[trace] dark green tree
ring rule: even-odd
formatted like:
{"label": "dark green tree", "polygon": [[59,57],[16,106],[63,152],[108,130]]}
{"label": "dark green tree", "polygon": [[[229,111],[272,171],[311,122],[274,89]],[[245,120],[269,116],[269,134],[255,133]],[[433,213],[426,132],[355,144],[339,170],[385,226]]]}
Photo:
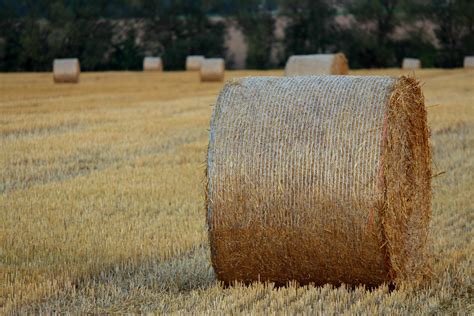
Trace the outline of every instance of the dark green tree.
{"label": "dark green tree", "polygon": [[54,0],[21,0],[16,2],[12,1],[4,1],[0,10],[0,15],[6,15],[1,20],[1,42],[4,42],[3,56],[0,66],[5,70],[15,70],[42,71],[51,69],[53,58],[70,57],[78,57],[81,61],[82,68],[86,70],[97,70],[106,68],[107,58],[112,48],[111,44],[112,30],[109,20],[104,18],[107,1],[102,0],[98,1],[90,1],[72,0],[68,1]]}
{"label": "dark green tree", "polygon": [[329,52],[333,50],[335,41],[336,28],[334,19],[336,14],[336,9],[326,0],[303,0],[299,1],[287,0],[280,0],[280,10],[282,15],[289,20],[285,32],[285,49],[287,57],[296,54],[323,53]]}
{"label": "dark green tree", "polygon": [[124,40],[117,43],[113,45],[113,52],[109,61],[108,66],[109,69],[118,70],[139,70],[142,68],[143,54],[140,48],[136,43],[135,36],[135,32],[131,30],[127,32],[127,35]]}
{"label": "dark green tree", "polygon": [[272,4],[263,0],[245,0],[243,1],[238,1],[237,21],[245,37],[247,48],[246,67],[254,69],[267,69],[272,67],[271,56],[275,38],[274,34],[275,26],[275,19],[271,10]]}
{"label": "dark green tree", "polygon": [[402,0],[359,0],[348,6],[349,11],[353,16],[355,21],[345,38],[349,42],[349,47],[347,50],[351,56],[353,55],[357,57],[360,66],[365,67],[379,67],[394,66],[399,64],[394,51],[396,45],[392,36],[395,29],[400,23],[402,10]]}
{"label": "dark green tree", "polygon": [[424,65],[431,65],[439,67],[461,67],[464,55],[474,55],[474,2],[469,0],[413,0],[404,2],[405,23],[410,24],[411,21],[423,21],[429,25],[434,26],[434,31],[437,41],[437,47],[434,47],[432,43],[424,36],[420,36],[420,32],[412,32],[405,42],[400,43],[403,50],[415,50],[421,59]]}
{"label": "dark green tree", "polygon": [[437,52],[435,47],[427,37],[427,35],[423,29],[413,29],[403,38],[398,40],[394,42],[394,52],[397,63],[396,65],[401,65],[403,58],[408,57],[416,57],[420,59],[423,67],[431,67],[435,66],[436,62],[436,56]]}
{"label": "dark green tree", "polygon": [[100,70],[107,68],[107,57],[112,50],[112,27],[109,20],[104,18],[106,9],[106,1],[70,1],[66,6],[63,1],[57,0],[51,1],[48,12],[50,20],[50,34],[49,41],[51,52],[55,57],[78,57],[81,62],[81,68],[88,70]]}
{"label": "dark green tree", "polygon": [[410,1],[406,0],[365,0],[348,4],[347,8],[354,18],[354,22],[347,28],[340,32],[340,38],[337,42],[341,50],[345,51],[350,56],[349,61],[352,68],[389,67],[399,67],[404,57],[413,57],[420,58],[424,67],[433,66],[436,62],[436,48],[426,28],[426,24],[419,22],[426,22],[426,6],[431,0]]}
{"label": "dark green tree", "polygon": [[225,24],[221,21],[212,21],[207,15],[207,2],[203,1],[177,0],[171,2],[165,1],[156,1],[144,0],[145,21],[147,22],[146,35],[146,41],[148,44],[146,50],[148,54],[157,55],[162,55],[164,62],[164,66],[166,70],[184,69],[186,56],[190,54],[199,54],[208,57],[223,57],[225,53],[224,42]]}
{"label": "dark green tree", "polygon": [[19,36],[23,27],[23,23],[19,20],[19,15],[17,11],[17,2],[13,0],[6,0],[0,3],[0,71],[4,71],[19,70],[20,65],[18,56],[19,57],[22,49]]}
{"label": "dark green tree", "polygon": [[438,59],[439,66],[446,67],[454,67],[461,66],[464,55],[474,55],[474,1],[470,0],[433,0],[431,4],[425,6],[425,11],[430,14],[432,22],[436,24],[435,32],[440,44],[441,48],[439,52]]}
{"label": "dark green tree", "polygon": [[47,41],[47,32],[46,27],[35,18],[29,17],[23,25],[22,31],[20,37],[20,41],[21,49],[18,57],[18,61],[22,68],[28,71],[40,71],[45,69],[49,63]]}

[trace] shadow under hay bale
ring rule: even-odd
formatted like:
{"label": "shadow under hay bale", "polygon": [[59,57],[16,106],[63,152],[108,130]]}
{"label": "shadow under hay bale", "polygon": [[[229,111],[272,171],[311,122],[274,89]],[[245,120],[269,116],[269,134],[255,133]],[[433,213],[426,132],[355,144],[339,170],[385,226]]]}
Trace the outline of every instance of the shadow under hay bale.
{"label": "shadow under hay bale", "polygon": [[67,59],[55,59],[53,62],[53,79],[55,83],[78,83],[80,74],[80,64],[78,58],[69,58]]}
{"label": "shadow under hay bale", "polygon": [[201,81],[223,81],[225,72],[225,64],[224,59],[220,58],[208,58],[210,59],[205,59],[201,62],[200,75]]}
{"label": "shadow under hay bale", "polygon": [[431,215],[431,154],[423,95],[418,82],[412,78],[342,76],[280,77],[245,78],[227,83],[220,94],[212,116],[208,153],[206,201],[212,264],[219,280],[229,284],[233,282],[267,281],[282,285],[292,280],[302,284],[344,284],[376,286],[384,282],[399,284],[403,280],[419,281],[429,274],[428,228]]}
{"label": "shadow under hay bale", "polygon": [[143,70],[146,71],[162,71],[163,69],[162,59],[159,57],[145,57],[143,61]]}
{"label": "shadow under hay bale", "polygon": [[199,56],[195,55],[193,56],[187,56],[186,61],[186,70],[189,71],[199,71],[201,67],[201,64],[204,59],[204,56]]}
{"label": "shadow under hay bale", "polygon": [[339,53],[335,54],[326,54],[304,55],[295,55],[290,57],[287,62],[285,68],[285,76],[321,75],[343,75],[348,74],[349,69],[347,59],[343,53]]}
{"label": "shadow under hay bale", "polygon": [[474,68],[474,56],[466,56],[464,59],[464,60],[463,64],[464,68]]}
{"label": "shadow under hay bale", "polygon": [[402,69],[412,70],[421,68],[421,62],[419,59],[411,58],[404,58],[402,62]]}

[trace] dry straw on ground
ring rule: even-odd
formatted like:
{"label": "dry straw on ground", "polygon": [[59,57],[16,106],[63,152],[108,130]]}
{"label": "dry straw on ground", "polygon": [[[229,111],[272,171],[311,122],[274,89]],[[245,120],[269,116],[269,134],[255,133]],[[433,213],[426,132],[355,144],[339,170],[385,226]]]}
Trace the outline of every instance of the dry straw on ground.
{"label": "dry straw on ground", "polygon": [[143,70],[146,71],[161,71],[163,70],[163,66],[162,61],[160,57],[145,57],[143,61]]}
{"label": "dry straw on ground", "polygon": [[[202,162],[207,149],[209,122],[212,106],[222,84],[201,84],[193,72],[165,72],[153,74],[153,80],[144,80],[144,74],[137,72],[81,72],[81,85],[53,85],[50,73],[0,73],[0,250],[0,315],[45,314],[200,314],[211,315],[234,314],[345,314],[349,315],[372,314],[408,315],[415,314],[474,314],[472,299],[472,269],[474,257],[472,199],[474,187],[474,70],[430,68],[416,71],[422,81],[431,133],[435,174],[447,172],[433,178],[432,248],[434,257],[430,282],[416,286],[404,286],[391,291],[384,285],[375,289],[325,286],[275,288],[264,283],[226,288],[217,282],[211,265],[209,246],[203,213]],[[280,76],[284,73],[278,70],[266,71],[226,71],[226,78],[253,76]],[[407,71],[395,69],[351,70],[354,75],[399,75]]]}
{"label": "dry straw on ground", "polygon": [[270,77],[250,77],[228,83],[219,96],[211,123],[207,171],[207,216],[213,266],[219,279],[227,283],[236,280],[246,282],[261,280],[284,284],[292,279],[304,284],[356,284],[376,285],[386,282],[422,280],[429,272],[427,244],[428,228],[431,212],[431,156],[423,95],[418,82],[413,78],[326,76],[284,78]]}
{"label": "dry straw on ground", "polygon": [[193,55],[191,56],[187,56],[186,61],[186,70],[191,71],[199,71],[201,67],[201,64],[204,59],[204,56]]}
{"label": "dry straw on ground", "polygon": [[200,75],[201,81],[224,81],[225,65],[224,59],[220,58],[211,58],[202,60],[200,71]]}
{"label": "dry straw on ground", "polygon": [[474,56],[466,56],[464,59],[464,64],[463,62],[464,68],[474,68]]}
{"label": "dry straw on ground", "polygon": [[75,83],[79,82],[80,70],[80,64],[78,59],[74,58],[70,58],[66,59],[55,59],[53,63],[53,76],[54,82],[59,83]]}
{"label": "dry straw on ground", "polygon": [[315,75],[344,75],[348,73],[348,61],[343,53],[338,53],[336,54],[326,54],[304,55],[294,55],[289,58],[285,67],[285,75],[288,76]]}
{"label": "dry straw on ground", "polygon": [[421,67],[421,62],[419,59],[411,58],[404,58],[402,62],[402,69],[420,69]]}

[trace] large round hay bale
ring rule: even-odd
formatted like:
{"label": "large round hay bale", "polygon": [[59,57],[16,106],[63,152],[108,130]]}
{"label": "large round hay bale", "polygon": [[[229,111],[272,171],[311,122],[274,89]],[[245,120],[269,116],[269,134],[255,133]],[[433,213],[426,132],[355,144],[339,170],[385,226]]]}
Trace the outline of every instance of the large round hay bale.
{"label": "large round hay bale", "polygon": [[143,70],[146,71],[161,71],[163,70],[163,66],[162,61],[160,57],[145,57],[143,61]]}
{"label": "large round hay bale", "polygon": [[474,56],[465,56],[463,66],[464,64],[464,68],[474,68]]}
{"label": "large round hay bale", "polygon": [[208,151],[206,204],[212,263],[219,280],[230,283],[235,280],[246,282],[260,280],[284,284],[291,280],[306,283],[358,284],[375,285],[385,282],[422,279],[428,271],[427,235],[431,211],[431,157],[424,99],[418,82],[412,78],[345,76],[308,76],[304,77],[249,77],[227,83],[220,94],[212,116]]}
{"label": "large round hay bale", "polygon": [[404,58],[402,62],[402,69],[412,70],[421,68],[421,62],[419,59],[411,58]]}
{"label": "large round hay bale", "polygon": [[347,59],[343,53],[338,53],[336,54],[326,54],[304,55],[295,55],[290,57],[287,62],[285,68],[285,76],[293,76],[316,75],[342,75],[347,74],[349,69]]}
{"label": "large round hay bale", "polygon": [[80,64],[78,58],[69,58],[65,59],[55,59],[53,62],[53,76],[54,82],[59,83],[78,83],[80,74]]}
{"label": "large round hay bale", "polygon": [[204,59],[204,56],[199,56],[195,55],[193,56],[187,56],[186,61],[186,70],[189,71],[199,71],[201,67],[201,64]]}
{"label": "large round hay bale", "polygon": [[224,59],[220,58],[208,58],[210,59],[205,59],[201,62],[200,75],[201,81],[224,81],[225,65]]}

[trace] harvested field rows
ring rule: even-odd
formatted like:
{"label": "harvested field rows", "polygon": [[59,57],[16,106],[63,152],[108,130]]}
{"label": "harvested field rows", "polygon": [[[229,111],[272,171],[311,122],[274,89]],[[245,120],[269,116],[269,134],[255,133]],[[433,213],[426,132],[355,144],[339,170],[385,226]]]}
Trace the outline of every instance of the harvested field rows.
{"label": "harvested field rows", "polygon": [[[0,219],[0,313],[43,312],[194,312],[286,312],[365,313],[376,312],[399,313],[474,312],[473,300],[474,146],[474,71],[425,69],[415,71],[424,86],[434,159],[432,239],[433,257],[433,277],[429,284],[417,286],[407,285],[393,291],[384,286],[374,289],[338,287],[283,287],[261,284],[224,288],[216,280],[210,264],[204,209],[204,172],[210,115],[222,82],[200,83],[198,73],[134,73],[130,72],[82,73],[79,85],[54,85],[51,74],[0,74]],[[251,75],[281,75],[283,71],[226,71],[226,78]],[[349,72],[360,75],[398,75],[408,73],[393,69]]]}

